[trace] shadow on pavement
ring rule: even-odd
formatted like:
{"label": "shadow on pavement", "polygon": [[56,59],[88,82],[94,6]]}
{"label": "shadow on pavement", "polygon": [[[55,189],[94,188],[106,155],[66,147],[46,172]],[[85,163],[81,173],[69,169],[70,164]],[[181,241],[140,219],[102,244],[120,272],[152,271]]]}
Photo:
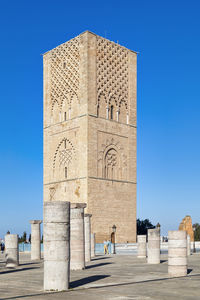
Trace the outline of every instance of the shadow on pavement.
{"label": "shadow on pavement", "polygon": [[111,259],[113,257],[109,256],[111,257],[99,257],[95,258],[97,257],[91,259],[91,261],[93,261],[105,259]]}
{"label": "shadow on pavement", "polygon": [[143,281],[128,282],[115,284],[110,284],[104,285],[93,287],[88,287],[88,289],[91,289],[98,288],[96,289],[103,288],[115,287],[122,286],[131,285],[135,284],[139,284],[155,282],[170,280],[179,279],[183,279],[183,278],[185,279],[197,276],[197,277],[200,276],[200,274],[194,274],[194,275],[177,277],[170,277],[154,279],[151,279]]}
{"label": "shadow on pavement", "polygon": [[[196,274],[192,275],[183,277],[179,277],[165,278],[149,280],[134,282],[123,283],[115,284],[111,284],[93,287],[88,287],[88,289],[100,288],[104,288],[107,287],[107,288],[111,287],[115,287],[125,285],[138,284],[152,282],[160,281],[177,279],[180,278],[180,279],[190,277],[200,276],[200,274]],[[110,275],[96,275],[98,276],[93,276],[87,277],[83,279],[75,281],[70,284],[70,288],[74,288],[79,286],[85,284],[98,280],[108,277],[110,277]],[[70,292],[70,290],[66,291],[58,292],[45,292],[33,294],[19,296],[3,298],[0,298],[0,300],[8,300],[25,298],[48,295],[57,294],[66,294],[67,296],[67,292]]]}
{"label": "shadow on pavement", "polygon": [[4,271],[0,271],[0,275],[10,273],[23,271],[37,269],[41,268],[39,267],[33,267],[31,268],[27,268],[13,269],[9,268],[8,270]]}
{"label": "shadow on pavement", "polygon": [[24,266],[29,265],[38,264],[42,261],[35,261],[37,262],[24,263],[21,264],[20,262],[20,266]]}
{"label": "shadow on pavement", "polygon": [[111,276],[109,275],[96,275],[92,276],[86,277],[85,278],[71,282],[70,284],[70,288],[75,288],[89,283],[99,280],[109,277]]}
{"label": "shadow on pavement", "polygon": [[112,264],[114,263],[108,262],[104,262],[106,263],[101,263],[87,266],[86,267],[85,269],[89,269],[102,266]]}

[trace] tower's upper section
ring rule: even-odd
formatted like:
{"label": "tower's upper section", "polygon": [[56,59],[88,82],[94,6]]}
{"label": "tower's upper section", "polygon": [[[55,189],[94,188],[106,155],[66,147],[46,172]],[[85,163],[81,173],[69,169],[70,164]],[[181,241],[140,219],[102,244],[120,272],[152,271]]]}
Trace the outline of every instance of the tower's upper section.
{"label": "tower's upper section", "polygon": [[126,124],[136,125],[136,74],[137,54],[130,50],[106,39],[96,35],[88,31],[86,31],[73,39],[59,46],[44,54],[44,107],[44,127],[64,122],[85,115],[91,115]]}

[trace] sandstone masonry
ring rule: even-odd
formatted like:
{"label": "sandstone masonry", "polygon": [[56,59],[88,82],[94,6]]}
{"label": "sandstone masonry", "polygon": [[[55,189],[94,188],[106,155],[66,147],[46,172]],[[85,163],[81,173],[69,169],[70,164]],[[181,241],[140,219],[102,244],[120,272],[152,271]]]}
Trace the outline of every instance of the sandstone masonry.
{"label": "sandstone masonry", "polygon": [[87,31],[44,54],[44,185],[44,201],[69,201],[73,203],[87,203],[86,213],[92,214],[91,225],[91,230],[96,233],[96,242],[98,243],[110,238],[113,224],[117,225],[116,242],[136,242],[136,119],[137,115],[136,108],[137,54],[130,50],[106,39]]}

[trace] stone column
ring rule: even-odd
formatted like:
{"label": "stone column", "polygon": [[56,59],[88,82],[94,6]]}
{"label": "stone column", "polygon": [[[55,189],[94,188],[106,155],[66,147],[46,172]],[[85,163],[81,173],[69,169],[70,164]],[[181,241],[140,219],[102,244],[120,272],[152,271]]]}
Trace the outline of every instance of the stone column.
{"label": "stone column", "polygon": [[159,264],[160,262],[160,228],[157,228],[153,229],[148,229],[148,257],[147,262],[150,264]]}
{"label": "stone column", "polygon": [[19,258],[18,241],[18,235],[16,234],[6,234],[5,237],[5,248],[6,266],[8,268],[14,268],[18,266],[19,264]]}
{"label": "stone column", "polygon": [[169,231],[168,234],[168,275],[171,277],[187,276],[187,235],[186,231],[180,230],[176,231]]}
{"label": "stone column", "polygon": [[136,249],[138,249],[138,253],[137,257],[140,258],[146,258],[147,251],[146,246],[146,235],[137,235],[138,248]]}
{"label": "stone column", "polygon": [[196,242],[191,242],[191,252],[194,253],[194,243]]}
{"label": "stone column", "polygon": [[58,201],[50,202],[44,202],[44,290],[54,290],[61,291],[69,289],[70,264],[70,202]]}
{"label": "stone column", "polygon": [[40,224],[43,222],[40,220],[32,220],[29,222],[31,225],[31,260],[40,260],[41,258],[41,239]]}
{"label": "stone column", "polygon": [[91,256],[92,258],[95,257],[95,246],[96,242],[95,239],[95,233],[91,233]]}
{"label": "stone column", "polygon": [[70,269],[73,270],[80,270],[85,268],[85,247],[84,226],[84,209],[87,205],[84,203],[71,203],[70,216],[70,255],[71,253],[70,262]]}
{"label": "stone column", "polygon": [[85,214],[84,216],[84,220],[85,236],[85,262],[87,262],[91,261],[91,224],[90,219],[92,215],[90,214]]}
{"label": "stone column", "polygon": [[190,256],[191,254],[191,241],[190,236],[191,235],[187,234],[187,256]]}

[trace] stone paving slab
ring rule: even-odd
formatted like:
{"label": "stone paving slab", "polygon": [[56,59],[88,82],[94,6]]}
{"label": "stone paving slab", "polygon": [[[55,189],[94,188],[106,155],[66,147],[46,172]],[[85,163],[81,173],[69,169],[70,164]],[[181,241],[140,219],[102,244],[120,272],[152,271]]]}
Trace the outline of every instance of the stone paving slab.
{"label": "stone paving slab", "polygon": [[177,278],[169,278],[167,274],[167,256],[162,255],[162,263],[158,265],[147,265],[145,259],[139,259],[135,256],[131,255],[101,256],[96,257],[92,262],[88,264],[85,270],[71,272],[70,290],[66,292],[53,292],[47,293],[43,291],[43,262],[31,262],[30,258],[30,254],[20,253],[20,266],[16,269],[5,269],[4,256],[0,255],[0,300],[10,299],[30,299],[34,300],[51,299],[58,299],[103,300],[166,300],[175,300],[180,299],[185,300],[196,299],[200,299],[200,254],[196,254],[189,257],[189,263],[188,265],[189,273],[187,277]]}

